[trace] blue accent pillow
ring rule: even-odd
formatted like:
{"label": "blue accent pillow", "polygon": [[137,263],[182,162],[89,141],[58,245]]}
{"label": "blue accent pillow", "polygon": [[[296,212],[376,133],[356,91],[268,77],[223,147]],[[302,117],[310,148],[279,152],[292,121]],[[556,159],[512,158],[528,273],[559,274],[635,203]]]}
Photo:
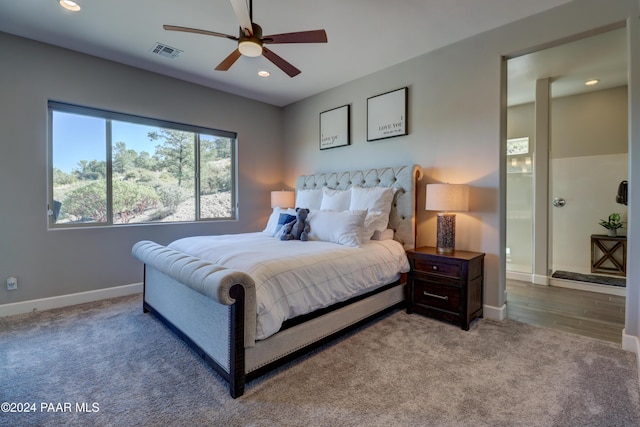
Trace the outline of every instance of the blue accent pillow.
{"label": "blue accent pillow", "polygon": [[278,236],[283,226],[296,220],[296,216],[285,213],[280,213],[280,214],[276,228],[274,233],[273,236]]}

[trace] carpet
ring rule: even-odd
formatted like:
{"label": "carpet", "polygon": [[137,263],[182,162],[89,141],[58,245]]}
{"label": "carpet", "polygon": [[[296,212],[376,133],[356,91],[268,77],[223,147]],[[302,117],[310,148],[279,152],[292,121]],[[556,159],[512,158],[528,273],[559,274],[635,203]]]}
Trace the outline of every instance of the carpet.
{"label": "carpet", "polygon": [[0,425],[74,426],[79,425],[106,426],[370,426],[640,426],[640,395],[635,355],[620,349],[616,344],[507,320],[500,322],[483,319],[473,322],[467,333],[456,326],[397,310],[247,385],[244,396],[231,400],[225,383],[187,346],[151,315],[142,313],[141,296],[136,295],[65,308],[0,319],[0,402],[34,405],[34,411],[28,413],[0,412]]}
{"label": "carpet", "polygon": [[577,281],[591,283],[613,286],[620,287],[626,287],[626,278],[606,276],[589,274],[584,274],[564,271],[558,270],[553,273],[552,276],[554,278]]}

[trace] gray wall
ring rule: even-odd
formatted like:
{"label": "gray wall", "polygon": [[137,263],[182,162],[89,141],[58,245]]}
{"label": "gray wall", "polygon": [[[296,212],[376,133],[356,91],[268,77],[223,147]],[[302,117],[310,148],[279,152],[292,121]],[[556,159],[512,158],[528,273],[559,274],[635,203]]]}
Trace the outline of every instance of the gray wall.
{"label": "gray wall", "polygon": [[[526,50],[632,17],[637,22],[638,2],[634,0],[579,0],[465,40],[354,81],[286,107],[284,116],[286,149],[286,181],[291,184],[298,173],[416,163],[422,166],[426,174],[421,186],[418,207],[424,206],[424,184],[434,182],[468,183],[472,186],[470,212],[457,215],[457,248],[486,252],[486,271],[485,304],[499,308],[505,303],[504,290],[504,207],[505,181],[501,140],[506,137],[506,121],[502,107],[503,69],[502,56]],[[366,101],[368,97],[404,86],[409,86],[409,135],[377,142],[366,142]],[[320,112],[345,104],[352,105],[352,142],[350,146],[321,151],[318,147],[318,116]],[[433,245],[435,241],[435,213],[419,210],[417,245]],[[635,313],[638,309],[638,299],[636,293],[627,306]],[[636,315],[627,331],[637,331],[638,320]],[[640,42],[634,38],[631,47],[639,50]],[[638,78],[636,70],[630,78]]]}
{"label": "gray wall", "polygon": [[[628,153],[627,85],[615,88],[605,89],[577,95],[553,98],[551,108],[551,157],[555,158],[611,154]],[[532,146],[535,142],[535,128],[534,103],[530,103],[509,107],[508,116],[507,138],[515,138],[529,136]]]}
{"label": "gray wall", "polygon": [[594,156],[598,155],[628,153],[628,147],[627,86],[597,91],[580,95],[557,98],[553,99],[551,109],[551,158],[558,158],[582,156]]}
{"label": "gray wall", "polygon": [[[0,50],[5,58],[0,69],[0,207],[0,304],[61,295],[141,282],[143,266],[130,255],[131,246],[138,240],[147,239],[165,243],[185,235],[233,233],[263,229],[269,211],[269,190],[281,188],[283,163],[281,159],[282,142],[282,109],[272,106],[64,49],[0,33]],[[238,132],[239,220],[191,224],[135,225],[123,227],[62,230],[47,230],[47,103],[49,99],[155,118]],[[7,291],[4,282],[9,275],[18,275],[19,290]]]}
{"label": "gray wall", "polygon": [[529,137],[530,149],[533,150],[533,146],[535,142],[535,118],[534,103],[527,103],[509,107],[507,117],[508,121],[507,128],[507,138],[509,139],[523,137]]}

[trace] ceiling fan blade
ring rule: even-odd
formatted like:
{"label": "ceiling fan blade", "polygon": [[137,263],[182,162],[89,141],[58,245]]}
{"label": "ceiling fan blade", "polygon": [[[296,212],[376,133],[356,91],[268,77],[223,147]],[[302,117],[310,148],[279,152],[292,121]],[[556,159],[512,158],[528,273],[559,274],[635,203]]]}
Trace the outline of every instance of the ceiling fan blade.
{"label": "ceiling fan blade", "polygon": [[249,34],[253,35],[253,28],[251,19],[250,12],[247,6],[246,0],[229,0],[234,10],[234,12],[238,20],[240,28],[249,32]]}
{"label": "ceiling fan blade", "polygon": [[301,73],[301,71],[285,60],[270,50],[263,46],[263,56],[264,56],[279,68],[291,77],[295,77],[297,75]]}
{"label": "ceiling fan blade", "polygon": [[215,69],[215,70],[222,71],[227,71],[237,60],[241,55],[240,51],[236,48],[232,53],[221,62]]}
{"label": "ceiling fan blade", "polygon": [[219,37],[226,38],[236,41],[238,40],[238,37],[233,36],[221,33],[204,30],[185,27],[169,25],[163,25],[164,30],[172,31],[185,32],[198,34],[207,35]]}
{"label": "ceiling fan blade", "polygon": [[316,30],[297,32],[277,34],[263,37],[263,43],[276,43],[280,44],[285,43],[327,43],[327,36],[325,30],[321,29],[322,30]]}

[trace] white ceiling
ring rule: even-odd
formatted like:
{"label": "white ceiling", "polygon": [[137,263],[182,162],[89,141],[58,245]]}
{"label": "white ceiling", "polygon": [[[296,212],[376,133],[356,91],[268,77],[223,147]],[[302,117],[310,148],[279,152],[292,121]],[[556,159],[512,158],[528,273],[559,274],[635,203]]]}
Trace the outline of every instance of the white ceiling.
{"label": "white ceiling", "polygon": [[[265,35],[325,28],[328,36],[328,44],[300,44],[270,45],[270,49],[303,71],[300,75],[290,78],[263,57],[251,58],[241,57],[227,72],[215,71],[215,66],[236,48],[235,41],[202,35],[164,31],[163,24],[191,27],[234,35],[238,33],[238,24],[229,0],[184,0],[180,1],[156,0],[76,0],[82,7],[81,12],[73,13],[62,9],[56,0],[2,0],[0,4],[0,31],[64,47],[247,97],[279,106],[283,106],[446,45],[565,3],[571,0],[332,0],[312,1],[290,0],[254,0],[253,20],[262,26]],[[157,41],[183,51],[177,59],[171,59],[152,54],[151,50]],[[257,77],[257,70],[270,70],[271,76],[266,78]],[[519,72],[529,79],[533,72],[538,77],[542,70]],[[566,74],[556,66],[552,71],[554,77]],[[518,87],[510,80],[510,92]]]}

